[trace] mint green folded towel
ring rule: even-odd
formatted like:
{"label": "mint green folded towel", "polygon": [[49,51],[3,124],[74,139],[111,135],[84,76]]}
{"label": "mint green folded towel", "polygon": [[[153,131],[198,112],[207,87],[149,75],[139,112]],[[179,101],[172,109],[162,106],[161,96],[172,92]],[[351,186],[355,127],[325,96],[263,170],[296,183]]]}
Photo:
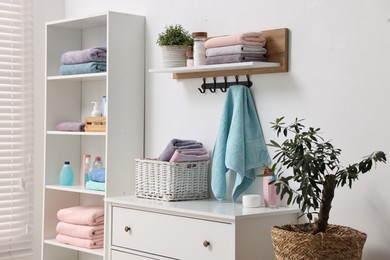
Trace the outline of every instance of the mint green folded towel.
{"label": "mint green folded towel", "polygon": [[214,149],[212,161],[211,180],[211,186],[214,196],[219,200],[224,200],[226,193],[226,175],[229,169],[236,173],[236,178],[232,193],[232,198],[234,202],[252,183],[255,178],[255,169],[270,164],[270,159],[252,96],[249,88],[241,85],[229,86],[220,122],[220,126]]}
{"label": "mint green folded towel", "polygon": [[102,182],[88,181],[86,183],[86,189],[91,190],[105,191],[105,183]]}
{"label": "mint green folded towel", "polygon": [[62,75],[66,75],[83,74],[90,73],[105,72],[106,70],[106,63],[104,62],[87,62],[89,63],[85,63],[66,65],[61,65],[60,70],[60,74]]}

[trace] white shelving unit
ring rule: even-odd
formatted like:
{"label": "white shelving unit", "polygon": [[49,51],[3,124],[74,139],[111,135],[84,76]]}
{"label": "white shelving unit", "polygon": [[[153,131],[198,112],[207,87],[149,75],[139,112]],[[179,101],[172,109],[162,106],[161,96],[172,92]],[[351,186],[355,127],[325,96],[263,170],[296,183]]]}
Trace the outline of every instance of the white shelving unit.
{"label": "white shelving unit", "polygon": [[[134,195],[134,158],[143,158],[144,112],[144,53],[145,17],[114,12],[107,12],[98,15],[52,22],[46,24],[46,70],[45,99],[44,178],[42,260],[99,260],[104,259],[104,249],[88,249],[59,243],[55,240],[57,220],[56,214],[59,209],[79,205],[104,205],[104,201],[108,196]],[[61,55],[66,51],[86,49],[97,46],[107,46],[107,72],[75,75],[59,75],[60,61]],[[92,100],[100,103],[103,95],[108,97],[108,112],[106,132],[64,132],[55,130],[56,123],[69,121],[83,122],[92,110]],[[87,153],[96,156],[101,156],[106,170],[106,191],[87,190],[79,183],[82,155]],[[67,187],[59,185],[59,174],[64,161],[70,161],[74,172],[74,186]],[[105,232],[109,223],[105,221]]]}

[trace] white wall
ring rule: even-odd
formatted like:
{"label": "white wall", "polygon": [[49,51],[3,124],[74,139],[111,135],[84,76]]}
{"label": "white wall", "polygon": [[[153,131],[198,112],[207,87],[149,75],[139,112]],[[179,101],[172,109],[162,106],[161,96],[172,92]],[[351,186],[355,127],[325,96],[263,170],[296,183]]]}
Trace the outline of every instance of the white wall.
{"label": "white wall", "polygon": [[[83,15],[109,10],[145,15],[147,23],[146,34],[146,69],[162,67],[160,50],[155,43],[157,35],[165,25],[180,23],[189,31],[207,31],[210,36],[285,27],[290,28],[290,72],[284,73],[251,76],[254,83],[252,90],[267,141],[276,137],[269,127],[269,122],[284,114],[291,121],[296,117],[305,118],[308,124],[322,128],[325,137],[332,139],[336,145],[343,150],[342,162],[352,163],[376,149],[390,152],[390,138],[387,131],[390,127],[389,104],[387,100],[390,96],[388,70],[388,62],[390,55],[390,2],[386,0],[371,1],[367,0],[304,0],[298,1],[234,0],[200,0],[196,1],[168,0],[163,1],[137,0],[65,0],[65,13],[67,17]],[[202,79],[172,80],[170,74],[153,74],[146,72],[146,157],[157,157],[171,138],[190,138],[202,141],[209,150],[213,148],[225,95],[221,92],[200,94],[197,89],[202,84]],[[373,172],[360,178],[351,191],[346,188],[337,190],[330,222],[354,227],[367,233],[368,237],[364,253],[366,259],[375,260],[390,258],[390,236],[386,228],[390,226],[390,207],[388,191],[390,165],[381,165]],[[258,181],[251,190],[257,190]],[[126,33],[126,28],[117,28]]]}

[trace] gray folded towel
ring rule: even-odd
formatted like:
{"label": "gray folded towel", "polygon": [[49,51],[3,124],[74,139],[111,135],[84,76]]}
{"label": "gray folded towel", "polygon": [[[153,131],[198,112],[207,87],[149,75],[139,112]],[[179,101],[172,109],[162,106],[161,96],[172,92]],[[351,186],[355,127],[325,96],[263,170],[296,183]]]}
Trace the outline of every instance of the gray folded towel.
{"label": "gray folded towel", "polygon": [[247,62],[254,61],[261,62],[266,61],[266,59],[263,55],[245,54],[233,54],[231,55],[222,55],[218,56],[206,57],[206,65],[217,64],[235,63],[240,62]]}
{"label": "gray folded towel", "polygon": [[165,161],[169,162],[171,158],[177,149],[191,149],[202,148],[203,144],[194,140],[188,140],[172,139],[167,145],[166,147],[159,157],[160,162],[161,161]]}
{"label": "gray folded towel", "polygon": [[84,131],[85,123],[81,122],[61,122],[56,125],[56,130],[63,131],[73,131],[77,132],[80,131]]}
{"label": "gray folded towel", "polygon": [[83,63],[94,62],[105,62],[106,60],[106,47],[95,47],[91,48],[82,50],[77,50],[65,52],[61,57],[61,63],[66,65]]}
{"label": "gray folded towel", "polygon": [[260,46],[237,45],[236,45],[231,45],[233,46],[226,46],[222,47],[212,48],[206,50],[206,55],[207,57],[223,55],[238,54],[253,54],[264,55],[268,52],[267,51],[264,47]]}

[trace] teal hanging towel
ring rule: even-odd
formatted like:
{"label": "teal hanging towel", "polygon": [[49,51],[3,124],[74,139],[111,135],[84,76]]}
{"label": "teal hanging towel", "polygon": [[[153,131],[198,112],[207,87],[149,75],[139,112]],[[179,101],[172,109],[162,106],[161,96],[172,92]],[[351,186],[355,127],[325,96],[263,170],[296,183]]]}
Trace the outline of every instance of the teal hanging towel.
{"label": "teal hanging towel", "polygon": [[270,159],[253,99],[249,88],[242,85],[233,85],[228,88],[223,110],[221,117],[219,130],[214,149],[212,161],[211,180],[211,188],[216,199],[223,200],[226,195],[226,176],[229,170],[236,173],[235,182],[232,193],[233,202],[251,185],[255,178],[255,169],[270,164]]}

